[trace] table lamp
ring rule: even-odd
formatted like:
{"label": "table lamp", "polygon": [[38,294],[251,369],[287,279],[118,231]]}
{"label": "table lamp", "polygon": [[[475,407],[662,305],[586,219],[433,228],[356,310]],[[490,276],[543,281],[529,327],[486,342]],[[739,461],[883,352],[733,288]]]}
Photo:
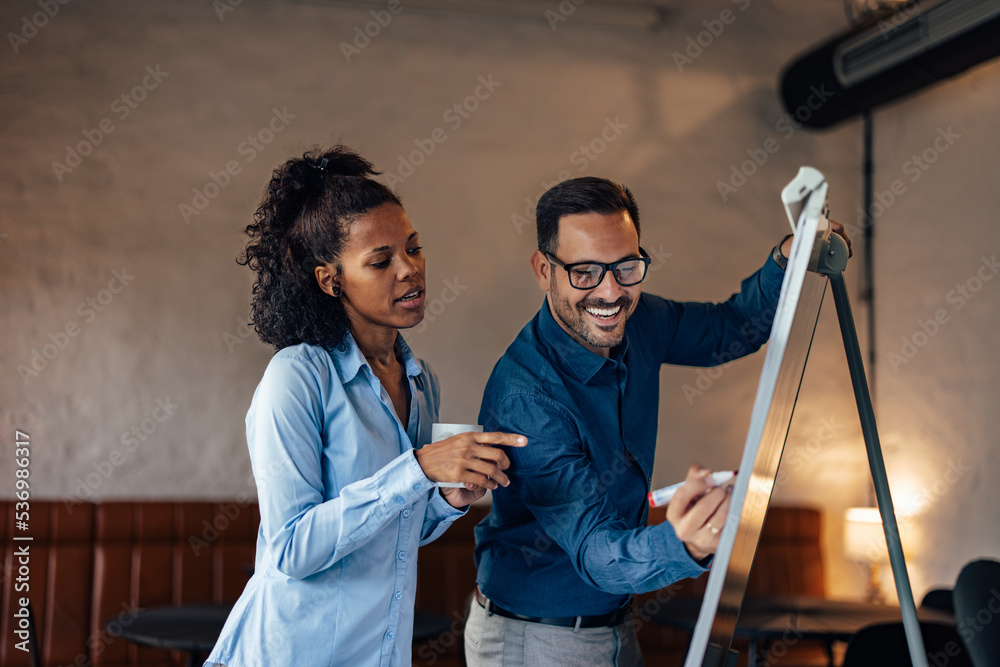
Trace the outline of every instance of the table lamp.
{"label": "table lamp", "polygon": [[848,509],[846,514],[844,539],[846,556],[852,561],[867,564],[869,573],[869,579],[865,596],[866,602],[881,604],[885,602],[879,584],[878,577],[879,563],[888,561],[888,555],[882,521],[878,508],[874,507],[855,507]]}

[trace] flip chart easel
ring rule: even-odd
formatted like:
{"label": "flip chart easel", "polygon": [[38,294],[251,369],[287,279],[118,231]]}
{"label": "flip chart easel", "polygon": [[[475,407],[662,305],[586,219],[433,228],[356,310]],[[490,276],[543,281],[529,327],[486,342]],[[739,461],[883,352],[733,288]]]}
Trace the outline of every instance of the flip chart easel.
{"label": "flip chart easel", "polygon": [[783,282],[751,418],[750,426],[726,524],[722,530],[685,667],[735,667],[737,653],[731,649],[733,635],[801,384],[827,282],[831,284],[856,400],[913,667],[928,667],[902,549],[850,303],[843,276],[849,253],[845,240],[831,232],[826,198],[827,184],[821,172],[805,166],[781,194],[795,236]]}

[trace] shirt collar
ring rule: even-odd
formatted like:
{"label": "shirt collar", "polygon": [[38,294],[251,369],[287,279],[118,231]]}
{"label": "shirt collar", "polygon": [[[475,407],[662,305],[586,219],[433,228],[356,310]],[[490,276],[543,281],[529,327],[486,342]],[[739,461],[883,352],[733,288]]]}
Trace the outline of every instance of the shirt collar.
{"label": "shirt collar", "polygon": [[411,349],[405,341],[400,333],[397,333],[395,345],[398,354],[405,367],[407,376],[412,377],[416,377],[422,374],[422,369]]}
{"label": "shirt collar", "polygon": [[539,313],[539,325],[540,337],[553,351],[559,360],[584,383],[588,383],[605,364],[610,361],[621,363],[628,345],[627,333],[621,345],[612,349],[610,357],[606,358],[587,349],[565,331],[553,317],[547,299],[543,303]]}
{"label": "shirt collar", "polygon": [[[370,366],[361,351],[352,334],[348,330],[340,343],[329,350],[342,383],[346,384],[352,380],[360,373],[362,368],[367,368],[371,373]],[[422,369],[410,348],[401,335],[397,333],[395,348],[405,368],[406,376],[416,378],[422,374]]]}

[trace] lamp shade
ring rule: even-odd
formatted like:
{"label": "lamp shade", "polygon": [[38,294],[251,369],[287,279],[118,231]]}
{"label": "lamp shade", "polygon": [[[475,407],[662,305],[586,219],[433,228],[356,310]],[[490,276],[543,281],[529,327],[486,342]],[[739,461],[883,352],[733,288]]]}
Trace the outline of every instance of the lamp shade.
{"label": "lamp shade", "polygon": [[856,507],[847,509],[845,520],[845,531],[844,540],[846,556],[851,560],[870,563],[887,560],[888,556],[882,520],[878,508],[874,507]]}

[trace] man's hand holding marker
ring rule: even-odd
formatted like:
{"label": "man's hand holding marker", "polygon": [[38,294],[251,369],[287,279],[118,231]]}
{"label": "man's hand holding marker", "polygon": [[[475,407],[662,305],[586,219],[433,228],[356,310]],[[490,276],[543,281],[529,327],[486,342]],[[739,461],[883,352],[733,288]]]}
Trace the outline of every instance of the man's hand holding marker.
{"label": "man's hand holding marker", "polygon": [[[655,508],[666,506],[673,498],[676,493],[688,481],[684,481],[650,492],[648,496],[649,503],[651,508]],[[734,479],[738,471],[719,471],[709,475],[705,479],[710,486],[721,486]]]}
{"label": "man's hand holding marker", "polygon": [[649,502],[654,508],[667,503],[667,519],[693,559],[700,562],[714,554],[718,545],[719,535],[727,517],[732,483],[737,471],[725,471],[713,473],[707,469],[694,464],[689,470],[685,482],[650,493]]}

